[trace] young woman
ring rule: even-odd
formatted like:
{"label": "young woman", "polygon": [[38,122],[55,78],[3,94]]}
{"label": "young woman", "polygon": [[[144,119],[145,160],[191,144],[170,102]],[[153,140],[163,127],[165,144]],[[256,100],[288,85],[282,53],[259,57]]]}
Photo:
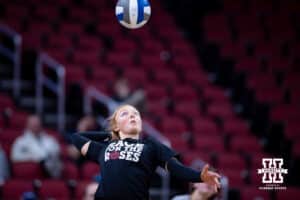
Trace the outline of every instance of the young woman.
{"label": "young woman", "polygon": [[[81,153],[89,159],[100,164],[102,180],[96,192],[95,199],[106,200],[149,200],[149,191],[151,176],[155,171],[156,167],[161,166],[177,177],[184,181],[193,182],[205,182],[213,186],[216,191],[220,186],[219,180],[220,176],[216,173],[208,170],[208,165],[203,168],[201,172],[193,170],[182,165],[175,157],[176,153],[166,146],[152,139],[141,139],[140,135],[142,128],[142,122],[140,114],[133,106],[127,105],[123,105],[116,109],[110,119],[110,130],[112,133],[112,139],[100,141],[96,142],[88,139],[86,134],[72,134],[72,143],[79,149]],[[97,138],[93,136],[89,138]]]}

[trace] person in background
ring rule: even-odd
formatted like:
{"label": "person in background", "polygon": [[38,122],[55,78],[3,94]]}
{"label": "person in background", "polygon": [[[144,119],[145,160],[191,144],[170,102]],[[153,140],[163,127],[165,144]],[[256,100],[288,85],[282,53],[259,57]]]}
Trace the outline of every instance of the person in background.
{"label": "person in background", "polygon": [[8,161],[4,151],[1,146],[1,143],[0,146],[0,186],[4,184],[6,180],[10,177]]}
{"label": "person in background", "polygon": [[114,91],[113,95],[113,99],[119,103],[124,104],[129,104],[135,107],[143,113],[145,110],[146,99],[144,90],[140,89],[139,89],[132,91],[129,84],[128,80],[124,77],[122,76],[118,79],[117,79],[114,85],[113,91]]}
{"label": "person in background", "polygon": [[99,184],[97,182],[94,182],[90,183],[86,186],[83,198],[83,200],[94,200],[95,195],[97,188]]}
{"label": "person in background", "polygon": [[[92,116],[88,115],[83,117],[78,121],[76,131],[80,132],[95,131],[100,129],[102,128],[98,126],[96,119]],[[74,162],[80,167],[82,163],[86,160],[80,153],[73,145],[68,145],[67,148],[67,153],[70,159]]]}
{"label": "person in background", "polygon": [[11,159],[13,163],[21,162],[25,162],[27,161],[40,163],[43,168],[48,176],[58,178],[61,173],[62,165],[60,161],[60,148],[59,144],[54,137],[51,136],[44,132],[43,129],[40,118],[36,115],[30,115],[27,120],[26,127],[23,134],[16,139],[13,144],[11,154]]}
{"label": "person in background", "polygon": [[[190,194],[177,195],[171,199],[174,200],[227,200],[228,186],[228,179],[226,176],[222,175],[220,179],[221,189],[216,192],[212,186],[206,183],[196,183],[192,185],[192,189],[190,193]],[[190,167],[196,170],[199,170],[203,168],[207,163],[199,158],[197,158],[192,162]],[[210,169],[213,170],[214,172],[214,169]]]}

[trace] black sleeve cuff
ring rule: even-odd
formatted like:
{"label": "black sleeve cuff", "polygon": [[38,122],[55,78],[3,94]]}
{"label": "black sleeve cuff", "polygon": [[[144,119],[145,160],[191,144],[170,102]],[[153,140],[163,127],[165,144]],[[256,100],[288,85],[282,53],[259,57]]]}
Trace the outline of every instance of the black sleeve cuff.
{"label": "black sleeve cuff", "polygon": [[167,170],[174,176],[184,181],[191,182],[202,182],[200,176],[201,176],[201,172],[199,172],[190,168],[185,166],[177,160],[174,157],[167,162]]}
{"label": "black sleeve cuff", "polygon": [[89,140],[88,138],[87,140],[87,138],[80,135],[76,133],[74,133],[73,135],[72,133],[71,140],[72,142],[80,152],[81,150],[81,149],[83,146],[85,144],[90,141]]}
{"label": "black sleeve cuff", "polygon": [[109,139],[108,140],[112,139],[111,138],[111,133],[109,132],[104,132],[106,131],[100,132],[93,131],[89,131],[87,132],[81,132],[77,133],[80,134],[80,135],[94,141],[99,142]]}

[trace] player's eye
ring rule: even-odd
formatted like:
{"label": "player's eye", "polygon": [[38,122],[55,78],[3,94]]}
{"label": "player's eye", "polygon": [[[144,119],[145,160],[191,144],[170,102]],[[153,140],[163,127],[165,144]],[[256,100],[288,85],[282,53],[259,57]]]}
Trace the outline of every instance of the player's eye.
{"label": "player's eye", "polygon": [[129,114],[128,113],[127,111],[123,111],[125,112],[121,112],[120,116],[123,117]]}

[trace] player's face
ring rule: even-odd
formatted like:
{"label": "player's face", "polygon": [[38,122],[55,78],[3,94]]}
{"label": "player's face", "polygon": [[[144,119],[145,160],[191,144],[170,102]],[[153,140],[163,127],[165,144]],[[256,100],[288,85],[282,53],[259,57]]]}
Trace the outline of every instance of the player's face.
{"label": "player's face", "polygon": [[121,133],[126,134],[135,135],[140,133],[141,131],[142,124],[140,114],[134,107],[130,106],[123,106],[117,113],[116,118],[116,122],[117,128]]}

